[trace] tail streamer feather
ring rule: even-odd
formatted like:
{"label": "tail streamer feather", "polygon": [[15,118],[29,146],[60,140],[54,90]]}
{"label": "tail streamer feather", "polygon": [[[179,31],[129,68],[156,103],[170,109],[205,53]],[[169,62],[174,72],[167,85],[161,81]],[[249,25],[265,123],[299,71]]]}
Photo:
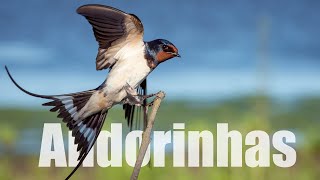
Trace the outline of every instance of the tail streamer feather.
{"label": "tail streamer feather", "polygon": [[62,118],[62,120],[72,132],[72,136],[75,137],[75,144],[77,144],[77,151],[79,151],[78,164],[66,179],[70,178],[82,164],[87,155],[93,146],[101,130],[105,120],[108,111],[101,111],[87,117],[83,119],[77,119],[75,118],[77,114],[86,104],[89,100],[92,95],[97,89],[91,90],[75,93],[59,95],[39,95],[28,91],[23,88],[14,80],[9,71],[7,67],[5,68],[11,80],[20,90],[29,95],[40,98],[52,100],[42,105],[45,106],[51,106],[50,112],[58,112],[58,118]]}
{"label": "tail streamer feather", "polygon": [[72,133],[75,138],[75,143],[79,145],[78,146],[77,151],[80,151],[80,154],[78,158],[79,162],[77,165],[69,175],[66,179],[67,180],[74,174],[81,165],[85,159],[87,155],[88,154],[95,143],[100,133],[106,117],[107,113],[107,111],[103,112],[102,111],[100,112],[95,114],[78,123],[74,129],[73,128]]}

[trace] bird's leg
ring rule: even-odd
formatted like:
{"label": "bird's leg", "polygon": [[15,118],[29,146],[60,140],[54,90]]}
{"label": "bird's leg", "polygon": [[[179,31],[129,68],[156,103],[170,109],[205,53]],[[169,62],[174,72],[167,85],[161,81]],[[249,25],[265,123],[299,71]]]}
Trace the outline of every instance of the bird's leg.
{"label": "bird's leg", "polygon": [[[124,99],[124,103],[129,103],[127,104],[141,106],[144,104],[144,100],[154,96],[157,94],[143,95],[138,94],[138,92],[132,87],[127,83],[124,87],[125,91],[127,92],[127,96],[125,100]],[[151,103],[151,106],[153,102],[150,103],[146,105],[149,106],[150,106]]]}
{"label": "bird's leg", "polygon": [[150,101],[152,102],[146,104],[146,108],[147,107],[153,106],[154,102],[154,100]]}

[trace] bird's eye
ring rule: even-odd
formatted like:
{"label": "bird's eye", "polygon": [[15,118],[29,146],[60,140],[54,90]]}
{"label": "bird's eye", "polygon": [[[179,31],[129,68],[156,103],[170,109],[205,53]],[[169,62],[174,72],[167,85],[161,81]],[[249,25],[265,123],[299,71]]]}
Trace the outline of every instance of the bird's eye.
{"label": "bird's eye", "polygon": [[163,50],[168,50],[170,48],[166,45],[163,45]]}

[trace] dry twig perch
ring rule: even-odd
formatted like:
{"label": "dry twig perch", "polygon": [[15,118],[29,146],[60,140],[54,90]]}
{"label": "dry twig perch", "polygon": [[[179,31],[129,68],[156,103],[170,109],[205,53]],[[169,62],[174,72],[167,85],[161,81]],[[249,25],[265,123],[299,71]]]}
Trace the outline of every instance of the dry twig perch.
{"label": "dry twig perch", "polygon": [[165,93],[161,91],[157,93],[157,94],[153,104],[152,110],[149,117],[148,118],[147,126],[145,130],[142,135],[142,141],[138,156],[136,161],[134,169],[132,174],[130,180],[137,180],[139,175],[142,163],[149,145],[151,140],[151,133],[153,128],[156,115],[161,103],[165,96]]}

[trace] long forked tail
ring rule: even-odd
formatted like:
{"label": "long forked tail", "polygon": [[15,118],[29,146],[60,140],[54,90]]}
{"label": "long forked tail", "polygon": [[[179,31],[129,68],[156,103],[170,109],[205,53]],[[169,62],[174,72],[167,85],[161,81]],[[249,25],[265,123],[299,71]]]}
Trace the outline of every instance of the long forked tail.
{"label": "long forked tail", "polygon": [[77,121],[76,117],[79,112],[86,104],[92,95],[96,90],[90,90],[76,93],[57,95],[41,95],[30,92],[21,87],[13,78],[9,71],[7,67],[5,67],[6,70],[11,80],[15,85],[17,87],[22,91],[27,94],[35,97],[52,100],[51,101],[43,104],[43,106],[52,106],[53,108],[49,110],[52,112],[59,112],[58,117],[63,119],[63,122],[67,123],[67,125],[71,131],[72,127],[76,120]]}
{"label": "long forked tail", "polygon": [[39,95],[28,91],[23,88],[14,80],[9,71],[7,67],[5,68],[12,82],[22,91],[27,94],[35,97],[47,99],[52,100],[42,105],[44,106],[52,106],[51,112],[58,112],[58,117],[63,119],[61,120],[66,123],[67,127],[72,131],[72,136],[75,137],[75,144],[77,144],[77,149],[80,153],[78,158],[79,162],[74,169],[66,179],[69,179],[76,171],[80,167],[90,150],[93,146],[101,130],[105,120],[108,111],[101,111],[82,119],[76,119],[78,113],[86,104],[92,95],[97,89],[93,90],[85,91],[77,93],[58,95]]}

